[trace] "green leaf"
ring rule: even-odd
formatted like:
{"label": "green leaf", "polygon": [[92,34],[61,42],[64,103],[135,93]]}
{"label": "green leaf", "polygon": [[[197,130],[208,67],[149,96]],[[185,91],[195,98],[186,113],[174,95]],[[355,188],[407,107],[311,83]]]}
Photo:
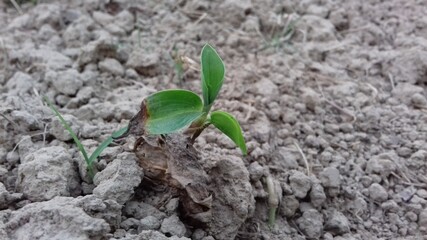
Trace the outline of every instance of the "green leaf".
{"label": "green leaf", "polygon": [[114,138],[118,138],[125,133],[128,129],[127,125],[126,127],[122,128],[117,131],[112,133],[111,137],[114,139]]}
{"label": "green leaf", "polygon": [[216,111],[211,113],[210,122],[211,123],[217,128],[231,139],[241,150],[244,156],[247,154],[247,150],[245,142],[240,125],[234,117],[228,113],[220,111]]}
{"label": "green leaf", "polygon": [[99,156],[106,147],[113,142],[114,139],[112,139],[118,137],[121,135],[126,132],[128,127],[124,127],[115,132],[109,137],[100,144],[91,155],[89,158],[88,163],[88,165],[92,165],[93,163]]}
{"label": "green leaf", "polygon": [[[64,127],[69,133],[73,139],[77,146],[79,150],[82,154],[87,163],[88,163],[88,159],[89,159],[86,151],[76,135],[68,124],[62,116],[57,110],[47,97],[43,97],[43,99],[48,105],[55,114],[57,116]],[[88,166],[89,168],[89,163]]]}
{"label": "green leaf", "polygon": [[46,96],[44,96],[42,101],[46,102],[51,109],[59,119],[61,123],[68,132],[73,139],[79,150],[82,154],[87,164],[87,168],[90,175],[92,179],[94,175],[93,166],[89,160],[88,154],[76,135],[68,124],[62,116]]}
{"label": "green leaf", "polygon": [[187,126],[200,117],[203,113],[203,103],[198,95],[190,91],[178,89],[166,90],[155,93],[146,98],[143,102],[143,106],[145,106],[145,129],[150,134],[165,134],[175,132],[180,130]]}
{"label": "green leaf", "polygon": [[215,49],[208,44],[207,44],[202,48],[201,59],[202,81],[202,88],[204,104],[205,108],[205,112],[209,111],[219,92],[222,86],[224,78],[225,73],[225,69],[224,64]]}

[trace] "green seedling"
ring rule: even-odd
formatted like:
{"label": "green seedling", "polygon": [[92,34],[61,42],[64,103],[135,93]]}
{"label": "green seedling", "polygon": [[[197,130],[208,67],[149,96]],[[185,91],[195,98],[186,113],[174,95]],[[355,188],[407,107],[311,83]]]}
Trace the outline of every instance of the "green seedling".
{"label": "green seedling", "polygon": [[268,226],[272,229],[274,228],[276,220],[276,215],[280,200],[280,198],[276,187],[273,179],[271,176],[267,176],[264,180],[267,187],[268,199],[268,204],[269,208],[268,215]]}
{"label": "green seedling", "polygon": [[144,99],[141,104],[141,109],[137,115],[132,118],[129,124],[128,131],[119,138],[132,134],[141,136],[146,135],[153,135],[168,134],[180,131],[187,127],[185,133],[191,134],[191,143],[202,133],[202,131],[210,125],[214,126],[231,139],[240,149],[244,155],[248,154],[241,128],[238,122],[233,116],[226,112],[220,111],[211,111],[213,104],[219,93],[222,86],[225,74],[225,69],[224,64],[216,51],[210,45],[206,44],[202,49],[201,58],[201,70],[202,90],[203,100],[195,93],[187,90],[179,89],[174,89],[162,91],[153,94]]}
{"label": "green seedling", "polygon": [[296,31],[296,25],[300,19],[299,18],[295,19],[291,17],[289,17],[282,31],[278,32],[273,32],[271,37],[270,40],[264,40],[265,42],[263,46],[255,50],[255,52],[259,52],[272,48],[276,51],[277,51],[283,47],[284,47],[291,44],[290,41],[291,39],[294,35]]}
{"label": "green seedling", "polygon": [[68,132],[73,139],[79,150],[83,156],[86,162],[89,175],[92,179],[94,176],[94,167],[93,165],[95,161],[102,152],[106,147],[113,142],[113,139],[121,135],[125,132],[127,131],[127,127],[122,128],[115,132],[109,137],[100,144],[90,156],[87,153],[84,147],[81,143],[77,136],[59,112],[49,100],[47,97],[43,97],[44,103],[45,101],[54,113],[59,119],[61,123]]}

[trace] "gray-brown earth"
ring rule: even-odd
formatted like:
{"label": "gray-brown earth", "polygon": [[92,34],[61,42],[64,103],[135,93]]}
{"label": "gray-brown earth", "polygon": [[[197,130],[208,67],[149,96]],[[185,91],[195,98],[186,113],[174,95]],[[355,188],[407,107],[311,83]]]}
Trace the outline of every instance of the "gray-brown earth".
{"label": "gray-brown earth", "polygon": [[[188,239],[203,240],[236,238],[243,239],[427,239],[427,86],[427,2],[398,0],[380,1],[325,0],[283,1],[224,0],[142,1],[108,0],[36,1],[21,4],[22,14],[7,0],[2,0],[0,7],[0,239]],[[225,186],[215,194],[223,207],[209,226],[198,226],[183,216],[182,203],[175,189],[148,178],[131,149],[132,138],[124,145],[113,144],[102,153],[97,165],[99,171],[92,182],[86,172],[83,158],[69,135],[41,99],[44,95],[53,100],[90,153],[114,131],[125,125],[138,110],[142,99],[154,91],[171,88],[183,88],[200,92],[198,61],[201,47],[208,42],[217,49],[226,65],[227,77],[215,108],[232,112],[242,125],[249,152],[244,158],[230,140],[212,128],[205,130],[196,143],[201,163],[216,187]],[[267,181],[280,199],[275,227],[268,227],[269,196]]]}

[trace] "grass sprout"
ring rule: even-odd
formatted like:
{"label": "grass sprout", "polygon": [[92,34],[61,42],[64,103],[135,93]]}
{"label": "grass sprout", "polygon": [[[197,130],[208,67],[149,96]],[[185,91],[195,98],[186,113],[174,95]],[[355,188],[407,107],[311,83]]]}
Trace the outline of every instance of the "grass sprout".
{"label": "grass sprout", "polygon": [[43,101],[47,103],[50,108],[58,118],[63,126],[68,132],[74,141],[84,158],[87,165],[87,169],[90,177],[93,179],[95,173],[94,168],[94,163],[99,156],[108,145],[112,143],[115,137],[122,135],[127,129],[127,127],[122,128],[115,132],[100,144],[90,156],[88,154],[81,142],[70,126],[48,98],[43,96]]}

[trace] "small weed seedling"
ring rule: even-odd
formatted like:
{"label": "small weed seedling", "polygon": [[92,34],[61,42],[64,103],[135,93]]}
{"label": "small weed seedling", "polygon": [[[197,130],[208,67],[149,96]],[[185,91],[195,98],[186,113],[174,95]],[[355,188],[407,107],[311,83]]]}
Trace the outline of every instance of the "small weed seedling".
{"label": "small weed seedling", "polygon": [[291,47],[291,43],[290,41],[291,39],[294,35],[297,30],[296,29],[296,25],[300,19],[299,18],[295,19],[294,20],[291,14],[287,19],[287,21],[282,31],[278,32],[275,32],[275,28],[273,28],[270,39],[268,41],[265,37],[264,40],[264,45],[254,51],[256,53],[272,48],[276,51],[283,48],[287,47]]}
{"label": "small weed seedling", "polygon": [[85,149],[76,135],[68,124],[62,116],[54,106],[49,100],[47,97],[43,97],[43,100],[48,104],[51,109],[59,119],[60,121],[64,127],[69,133],[73,139],[79,150],[83,156],[86,162],[89,175],[92,179],[94,176],[94,169],[93,165],[95,161],[102,152],[108,145],[112,143],[114,138],[119,136],[123,134],[123,133],[127,131],[127,127],[121,129],[115,132],[109,137],[100,144],[90,156],[89,157]]}
{"label": "small weed seedling", "polygon": [[195,93],[187,90],[179,89],[174,89],[162,91],[153,94],[144,99],[141,104],[141,109],[139,113],[131,119],[127,132],[119,138],[132,134],[141,136],[146,135],[156,135],[173,133],[188,127],[185,132],[191,134],[191,142],[193,143],[206,127],[212,124],[231,139],[241,150],[244,155],[248,154],[240,125],[236,119],[227,112],[219,111],[210,112],[212,106],[219,93],[222,86],[225,74],[225,69],[224,64],[218,54],[210,45],[206,44],[202,49],[201,58],[201,75],[203,100]]}

